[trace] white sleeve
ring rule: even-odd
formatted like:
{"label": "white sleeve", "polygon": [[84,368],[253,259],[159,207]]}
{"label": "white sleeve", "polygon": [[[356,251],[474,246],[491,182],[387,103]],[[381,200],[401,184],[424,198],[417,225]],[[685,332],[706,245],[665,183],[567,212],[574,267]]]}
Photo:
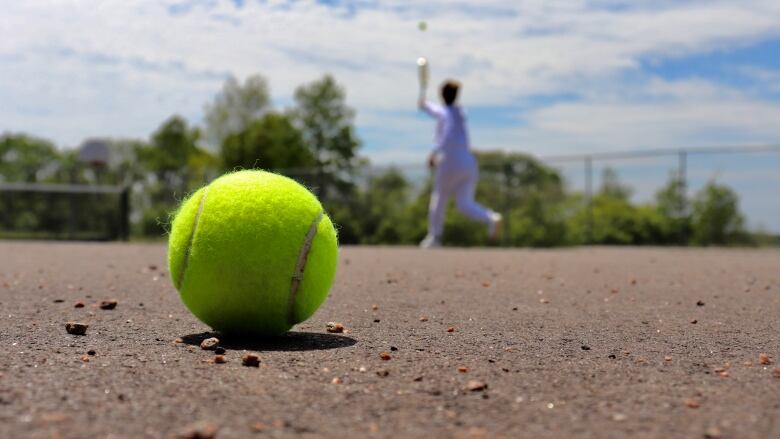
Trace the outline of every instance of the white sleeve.
{"label": "white sleeve", "polygon": [[426,100],[423,103],[420,109],[428,114],[432,117],[438,119],[442,118],[444,115],[444,110],[442,106],[436,104]]}

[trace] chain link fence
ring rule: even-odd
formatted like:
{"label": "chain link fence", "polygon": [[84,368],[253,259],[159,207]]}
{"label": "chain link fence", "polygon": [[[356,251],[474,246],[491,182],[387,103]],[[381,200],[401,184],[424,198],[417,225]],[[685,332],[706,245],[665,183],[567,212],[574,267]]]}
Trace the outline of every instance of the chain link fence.
{"label": "chain link fence", "polygon": [[[714,180],[731,188],[738,196],[740,209],[746,218],[748,231],[780,235],[780,204],[777,193],[780,188],[780,145],[763,145],[708,148],[663,149],[640,151],[541,157],[537,161],[556,171],[565,195],[539,187],[540,178],[554,181],[556,177],[532,166],[534,161],[481,158],[481,180],[477,200],[505,214],[504,245],[555,245],[554,238],[561,233],[554,222],[545,217],[544,204],[560,203],[562,209],[583,209],[589,214],[580,244],[593,242],[593,229],[598,226],[592,216],[593,199],[603,187],[605,171],[609,170],[629,189],[631,202],[639,205],[653,202],[657,191],[674,178],[682,182],[678,187],[682,200],[690,202],[707,183]],[[141,218],[152,216],[154,221],[165,222],[172,207],[151,207],[143,185],[118,186],[0,183],[0,238],[82,239],[128,239],[132,230],[144,235]],[[364,166],[348,172],[325,172],[310,168],[287,169],[277,171],[304,183],[321,196],[329,210],[343,223],[342,238],[351,243],[412,243],[424,235],[432,171],[423,164]],[[452,218],[445,229],[454,236],[480,232],[451,214]],[[374,215],[376,224],[348,227],[354,218],[365,219]],[[400,232],[380,223],[387,217]],[[459,241],[465,245],[480,245],[483,240]],[[377,236],[367,241],[360,237],[369,233]],[[517,236],[524,233],[536,234],[530,237]],[[571,199],[567,204],[562,201],[564,195]]]}

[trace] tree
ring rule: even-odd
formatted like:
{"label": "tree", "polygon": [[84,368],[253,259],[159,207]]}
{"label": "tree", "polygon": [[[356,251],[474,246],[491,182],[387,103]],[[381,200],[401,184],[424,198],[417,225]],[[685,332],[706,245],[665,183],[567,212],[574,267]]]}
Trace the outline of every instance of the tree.
{"label": "tree", "polygon": [[293,124],[289,116],[277,113],[269,113],[251,123],[247,128],[238,133],[230,135],[223,141],[221,149],[222,163],[224,170],[230,170],[238,168],[249,169],[253,168],[270,169],[286,169],[313,166],[315,162],[313,154],[306,146],[301,133]]}
{"label": "tree", "polygon": [[388,243],[400,243],[405,241],[405,227],[409,224],[403,216],[405,208],[409,201],[408,194],[410,187],[409,183],[400,171],[391,167],[380,174],[369,178],[367,189],[362,198],[363,208],[360,215],[362,242],[371,244]]}
{"label": "tree", "polygon": [[[565,222],[563,211],[565,197],[562,177],[559,172],[527,154],[496,152],[481,152],[476,154],[480,164],[480,181],[477,192],[478,199],[485,200],[486,205],[505,214],[504,221],[507,229],[503,241],[509,245],[550,246],[564,244],[566,237]],[[485,228],[478,224],[477,229],[481,232]]]}
{"label": "tree", "polygon": [[242,85],[233,75],[226,79],[222,89],[215,97],[213,102],[205,105],[205,130],[207,143],[216,149],[220,147],[225,138],[232,134],[243,131],[254,121],[270,110],[270,102],[267,81],[261,75],[253,75],[248,77]]}
{"label": "tree", "polygon": [[39,181],[47,169],[52,172],[56,171],[59,154],[53,144],[46,140],[22,134],[5,134],[0,137],[0,177],[7,181],[34,183]]}
{"label": "tree", "polygon": [[693,201],[692,224],[692,242],[698,245],[724,245],[747,242],[747,237],[743,229],[744,219],[738,208],[738,197],[735,192],[728,187],[711,181],[697,193]]}
{"label": "tree", "polygon": [[623,200],[628,200],[632,193],[632,189],[620,181],[616,171],[609,167],[605,167],[602,173],[602,185],[600,191],[600,193],[611,197]]}
{"label": "tree", "polygon": [[186,121],[178,115],[174,115],[165,121],[153,134],[151,138],[151,143],[154,149],[151,157],[153,160],[152,166],[154,171],[161,172],[168,172],[182,170],[188,163],[190,155],[195,151],[200,132],[196,129],[190,129]]}
{"label": "tree", "polygon": [[[569,230],[573,243],[603,244],[612,245],[633,245],[656,244],[661,243],[664,235],[663,218],[653,205],[632,205],[628,200],[603,193],[599,193],[593,197],[590,212],[587,206],[581,206],[569,219]],[[587,233],[590,228],[589,236],[590,240],[586,241]]]}
{"label": "tree", "polygon": [[205,153],[196,146],[200,133],[198,129],[189,127],[186,121],[178,115],[174,115],[162,123],[160,127],[152,134],[150,143],[146,145],[137,145],[137,151],[139,162],[147,174],[144,180],[146,198],[145,203],[149,203],[148,207],[152,213],[144,222],[149,221],[151,225],[143,225],[144,230],[157,230],[162,233],[160,214],[172,209],[175,204],[195,186],[202,184],[201,169],[192,164],[202,162],[202,157]]}
{"label": "tree", "polygon": [[690,215],[685,193],[685,183],[676,173],[672,173],[667,184],[656,193],[656,208],[658,212],[665,220],[665,236],[664,243],[672,243],[680,245],[685,245],[690,235]]}
{"label": "tree", "polygon": [[[505,227],[502,243],[507,245],[551,246],[565,244],[567,238],[565,213],[566,201],[562,178],[556,170],[526,154],[486,151],[476,153],[480,166],[480,177],[475,198],[482,204],[503,214]],[[453,205],[446,212],[443,240],[450,245],[467,246],[491,244],[485,225],[474,221],[462,215]],[[402,241],[416,243],[425,236],[431,185],[429,181],[409,205],[394,207],[404,213]]]}
{"label": "tree", "polygon": [[327,197],[330,188],[335,187],[339,193],[349,192],[351,185],[342,177],[343,173],[351,173],[359,164],[357,153],[360,143],[355,134],[353,125],[354,110],[347,106],[345,90],[328,74],[321,79],[300,87],[295,92],[296,107],[291,111],[295,121],[302,133],[304,140],[313,152],[317,173],[315,182],[320,196]]}

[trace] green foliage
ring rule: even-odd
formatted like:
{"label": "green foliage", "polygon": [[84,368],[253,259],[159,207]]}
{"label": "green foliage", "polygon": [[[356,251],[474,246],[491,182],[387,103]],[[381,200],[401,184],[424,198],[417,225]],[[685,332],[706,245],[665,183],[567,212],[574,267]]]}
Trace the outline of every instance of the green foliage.
{"label": "green foliage", "polygon": [[638,245],[653,244],[664,244],[669,242],[669,219],[659,207],[651,205],[633,205],[630,201],[631,189],[620,181],[616,172],[609,168],[605,168],[601,188],[589,203],[583,198],[577,198],[573,212],[568,221],[570,243],[575,244]]}
{"label": "green foliage", "polygon": [[227,137],[222,144],[221,153],[223,169],[227,171],[239,168],[244,169],[287,169],[313,166],[315,162],[313,154],[305,144],[301,133],[292,123],[290,117],[284,114],[268,113],[250,124],[247,128],[240,132]]}
{"label": "green foliage", "polygon": [[[486,205],[505,210],[507,222],[511,224],[510,233],[503,242],[507,245],[530,245],[545,246],[560,245],[565,232],[565,198],[560,174],[527,155],[491,152],[478,154],[481,165],[481,177],[475,198]],[[354,214],[343,219],[334,214],[342,228],[340,238],[344,242],[345,236],[352,243],[390,243],[417,244],[427,233],[428,204],[430,199],[431,183],[429,179],[421,191],[413,193],[411,185],[398,170],[392,168],[370,178],[367,185],[359,191],[358,196],[351,199],[346,209]],[[451,204],[446,214],[443,240],[446,244],[461,246],[489,245],[485,225],[474,222],[466,218]],[[337,210],[344,208],[344,203],[338,203]],[[353,212],[361,212],[357,217]]]}
{"label": "green foliage", "polygon": [[59,156],[53,144],[46,140],[22,134],[2,134],[0,138],[0,177],[6,181],[34,183],[44,179],[47,170],[53,171],[52,165]]}
{"label": "green foliage", "polygon": [[364,209],[362,209],[360,230],[361,230],[361,243],[374,244],[407,241],[405,209],[403,208],[407,203],[410,186],[402,173],[395,169],[390,169],[380,175],[370,177],[367,190],[362,194]]}
{"label": "green foliage", "polygon": [[600,193],[612,198],[624,200],[628,200],[633,192],[630,187],[620,182],[617,172],[609,167],[605,167],[602,173],[602,185],[600,189]]}
{"label": "green foliage", "polygon": [[295,106],[291,114],[313,154],[315,162],[316,174],[312,183],[319,196],[326,199],[334,194],[343,196],[349,194],[353,189],[348,177],[361,162],[358,158],[357,153],[360,143],[356,136],[353,124],[355,111],[346,104],[346,91],[329,74],[309,84],[299,87],[295,92]]}
{"label": "green foliage", "polygon": [[215,148],[219,147],[227,136],[243,131],[253,122],[270,109],[270,101],[267,81],[260,75],[253,75],[248,77],[242,86],[235,77],[231,76],[226,80],[221,91],[215,96],[214,101],[205,106],[205,129],[207,142]]}
{"label": "green foliage", "polygon": [[174,115],[164,122],[151,137],[151,148],[147,150],[145,158],[149,161],[149,165],[154,171],[162,173],[173,171],[179,171],[187,165],[191,154],[195,151],[199,133],[198,129],[190,129],[184,119],[178,115]]}
{"label": "green foliage", "polygon": [[[476,154],[480,164],[480,181],[477,188],[477,199],[485,205],[503,212],[506,228],[510,232],[503,237],[502,244],[517,246],[551,246],[564,244],[566,239],[565,206],[566,199],[562,178],[558,172],[526,154],[497,152],[481,152]],[[460,245],[489,245],[484,225],[476,224],[458,214],[448,214],[445,230],[445,240],[449,239]],[[446,226],[451,223],[461,233],[447,237]],[[458,238],[462,234],[472,234],[470,239]]]}
{"label": "green foliage", "polygon": [[656,193],[656,206],[658,212],[664,220],[664,237],[663,244],[686,244],[691,234],[691,219],[685,193],[686,188],[683,181],[673,172],[667,184]]}
{"label": "green foliage", "polygon": [[748,240],[743,228],[744,224],[744,219],[738,208],[738,196],[729,188],[711,181],[694,198],[693,203],[692,222],[693,226],[692,243],[696,245],[725,245],[737,243],[746,243]]}
{"label": "green foliage", "polygon": [[0,237],[31,237],[51,239],[105,239],[118,236],[119,229],[117,195],[81,193],[73,194],[57,194],[38,192],[8,192],[0,191]]}
{"label": "green foliage", "polygon": [[141,220],[138,225],[137,233],[143,236],[152,237],[164,237],[170,232],[170,215],[172,211],[168,206],[157,205],[144,210]]}
{"label": "green foliage", "polygon": [[[575,213],[569,224],[574,243],[606,244],[611,245],[632,245],[655,244],[662,243],[664,219],[653,206],[635,206],[625,199],[606,193],[600,193],[593,198],[591,208],[584,206]],[[591,225],[590,236],[588,236],[589,221]]]}
{"label": "green foliage", "polygon": [[[510,232],[505,238],[504,244],[519,246],[550,246],[566,244],[565,216],[566,210],[566,198],[561,175],[555,170],[528,155],[516,154],[485,153],[478,155],[480,161],[485,163],[480,174],[489,180],[482,183],[478,193],[498,193],[490,187],[501,183],[505,186],[504,203],[499,200],[490,201],[489,204],[506,212],[505,220]],[[503,164],[503,169],[498,170],[493,163]],[[495,182],[491,185],[484,184],[490,182],[491,174]]]}
{"label": "green foliage", "polygon": [[[416,244],[426,235],[431,179],[424,174],[413,180],[394,167],[373,174],[359,154],[360,142],[354,131],[354,110],[347,105],[345,90],[330,74],[295,89],[293,108],[275,112],[270,110],[268,84],[257,74],[242,83],[228,77],[222,89],[206,107],[204,137],[200,128],[191,126],[182,117],[174,115],[164,121],[148,140],[105,140],[113,158],[104,166],[92,166],[79,161],[77,150],[59,150],[48,141],[23,134],[0,134],[0,182],[103,184],[133,187],[131,202],[134,234],[159,238],[166,234],[170,214],[184,196],[226,171],[241,168],[279,169],[316,191],[337,228],[341,244]],[[480,178],[476,191],[477,202],[503,213],[506,222],[501,243],[489,243],[485,226],[467,219],[451,204],[446,212],[444,242],[448,245],[554,246],[588,244],[637,245],[726,245],[780,242],[780,238],[766,233],[747,234],[734,191],[713,181],[688,200],[684,183],[675,173],[657,193],[653,204],[637,205],[631,201],[632,189],[620,181],[616,172],[606,167],[599,191],[589,200],[581,193],[567,193],[560,172],[527,155],[501,152],[479,152]],[[7,236],[23,229],[35,236],[62,238],[103,238],[117,235],[117,195],[76,194],[70,195],[0,193],[0,235]],[[205,141],[216,148],[208,150],[199,146]]]}
{"label": "green foliage", "polygon": [[325,201],[326,208],[336,224],[338,224],[340,243],[351,244],[415,243],[420,231],[415,229],[414,224],[422,224],[422,234],[426,233],[424,219],[427,211],[423,210],[419,216],[410,214],[409,196],[411,185],[401,172],[393,167],[375,175],[369,175],[364,189],[354,191],[352,196],[338,201]]}
{"label": "green foliage", "polygon": [[168,213],[174,210],[180,199],[207,180],[214,177],[217,173],[218,159],[197,145],[201,137],[200,129],[190,126],[181,116],[175,115],[164,121],[156,131],[151,135],[149,143],[139,142],[128,142],[121,146],[124,158],[120,167],[126,174],[127,178],[141,190],[136,191],[131,203],[139,213],[134,232],[145,236],[160,237],[165,235]]}
{"label": "green foliage", "polygon": [[151,142],[147,145],[138,145],[136,151],[140,163],[155,179],[151,181],[145,181],[145,188],[154,206],[160,204],[173,208],[179,198],[201,183],[194,179],[201,174],[200,169],[192,166],[197,164],[208,165],[210,161],[204,159],[205,152],[196,147],[201,132],[196,128],[189,127],[186,121],[179,116],[175,115],[164,122],[151,136]]}

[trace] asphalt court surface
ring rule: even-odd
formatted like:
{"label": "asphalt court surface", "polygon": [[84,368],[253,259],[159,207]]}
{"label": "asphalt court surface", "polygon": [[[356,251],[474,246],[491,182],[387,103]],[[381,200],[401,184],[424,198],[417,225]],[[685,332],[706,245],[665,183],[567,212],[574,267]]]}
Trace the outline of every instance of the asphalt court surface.
{"label": "asphalt court surface", "polygon": [[[200,349],[201,340],[215,335],[184,308],[168,277],[164,244],[0,242],[0,438],[173,437],[215,432],[217,438],[268,437],[497,437],[660,438],[677,437],[780,438],[780,360],[780,252],[772,250],[593,248],[541,250],[464,249],[421,250],[410,248],[342,247],[337,281],[321,310],[286,336],[263,340],[221,339],[226,363],[214,363],[215,352]],[[69,335],[64,329],[68,320],[89,324],[86,336]],[[243,367],[241,357],[250,352],[260,357],[260,367]],[[327,322],[343,323],[344,333],[327,333]],[[101,300],[117,300],[115,310],[100,309]]]}

